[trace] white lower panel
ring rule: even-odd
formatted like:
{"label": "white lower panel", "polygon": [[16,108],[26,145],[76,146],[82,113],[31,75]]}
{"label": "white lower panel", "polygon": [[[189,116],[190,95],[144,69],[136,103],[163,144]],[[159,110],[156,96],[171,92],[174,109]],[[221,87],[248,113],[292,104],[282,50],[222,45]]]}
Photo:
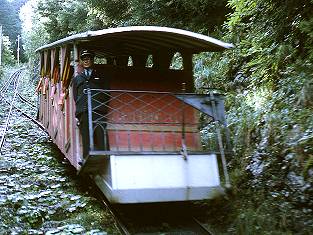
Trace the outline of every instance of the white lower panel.
{"label": "white lower panel", "polygon": [[111,187],[115,190],[130,189],[155,188],[165,188],[172,187],[176,188],[183,187],[206,187],[204,186],[212,187],[220,185],[219,175],[216,155],[212,154],[212,155],[189,155],[186,161],[181,155],[148,155],[126,156],[111,156],[110,160],[112,173],[112,183]]}
{"label": "white lower panel", "polygon": [[109,185],[104,182],[101,177],[97,176],[95,179],[97,184],[101,190],[107,198],[111,203],[144,203],[161,202],[180,201],[199,200],[210,199],[218,196],[224,193],[224,189],[220,186],[214,187],[204,187],[182,188],[167,188],[145,189],[138,189],[116,190],[112,190]]}
{"label": "white lower panel", "polygon": [[103,175],[94,176],[97,184],[109,200],[113,203],[133,203],[154,202],[175,201],[196,200],[209,199],[223,192],[220,182],[216,155],[196,155],[188,156],[186,161],[180,155],[170,156],[161,155],[113,156],[110,157],[110,181],[108,181],[107,169]]}

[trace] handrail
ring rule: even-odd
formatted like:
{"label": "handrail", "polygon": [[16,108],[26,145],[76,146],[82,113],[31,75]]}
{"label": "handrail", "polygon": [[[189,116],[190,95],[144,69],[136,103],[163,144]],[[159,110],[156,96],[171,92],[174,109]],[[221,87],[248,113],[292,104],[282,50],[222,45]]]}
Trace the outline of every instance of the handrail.
{"label": "handrail", "polygon": [[[113,90],[92,89],[88,89],[84,92],[87,96],[88,104],[90,148],[89,155],[93,156],[128,155],[181,155],[186,161],[190,155],[206,155],[215,154],[220,156],[225,183],[226,188],[230,188],[230,181],[227,169],[227,164],[225,155],[230,153],[228,148],[224,149],[224,141],[228,142],[229,133],[226,124],[223,102],[221,97],[215,95],[211,92],[207,95],[185,94],[180,92],[179,96],[169,92],[145,91]],[[200,133],[200,126],[206,126],[209,122],[213,126],[212,139],[210,140],[213,144],[208,150],[202,147]],[[99,139],[93,135],[98,127],[104,133],[105,139],[109,139],[109,147],[104,149],[98,148]],[[201,115],[208,115],[208,123],[204,124]],[[205,107],[198,107],[203,104]],[[224,132],[220,131],[225,128]],[[200,110],[204,110],[203,114]]]}
{"label": "handrail", "polygon": [[[199,118],[201,113],[199,110],[183,100],[175,96],[176,93],[152,91],[109,90],[101,89],[89,89],[84,91],[88,98],[88,103],[89,123],[91,151],[95,150],[94,141],[94,132],[96,128],[101,128],[109,137],[111,144],[114,142],[115,150],[130,152],[140,149],[143,151],[156,151],[182,151],[181,139],[186,135],[187,143],[187,151],[207,151],[198,143],[200,140],[200,125],[204,126]],[[212,115],[208,122],[213,123],[214,119],[218,115]],[[213,140],[215,145],[218,149],[218,139]],[[212,102],[218,98],[211,98]],[[180,143],[178,148],[178,139],[180,139]],[[122,147],[118,144],[120,143],[125,145]],[[184,127],[179,130],[179,126]],[[150,142],[149,146],[145,142]],[[184,95],[181,92],[180,96]],[[145,143],[140,143],[141,140]],[[201,96],[208,98],[208,96]]]}

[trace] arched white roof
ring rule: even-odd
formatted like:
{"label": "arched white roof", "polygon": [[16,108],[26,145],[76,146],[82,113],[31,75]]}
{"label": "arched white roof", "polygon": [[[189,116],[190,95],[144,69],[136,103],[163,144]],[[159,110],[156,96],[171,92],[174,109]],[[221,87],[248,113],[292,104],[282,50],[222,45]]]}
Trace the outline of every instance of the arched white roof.
{"label": "arched white roof", "polygon": [[89,31],[73,35],[38,48],[37,51],[39,51],[68,44],[76,43],[82,47],[104,52],[108,54],[122,55],[129,54],[127,55],[136,54],[148,54],[163,51],[179,51],[183,52],[196,53],[208,51],[221,51],[228,48],[232,48],[233,44],[226,43],[211,37],[185,30],[166,27],[150,26],[131,26],[129,27],[124,27],[112,28],[95,31]]}

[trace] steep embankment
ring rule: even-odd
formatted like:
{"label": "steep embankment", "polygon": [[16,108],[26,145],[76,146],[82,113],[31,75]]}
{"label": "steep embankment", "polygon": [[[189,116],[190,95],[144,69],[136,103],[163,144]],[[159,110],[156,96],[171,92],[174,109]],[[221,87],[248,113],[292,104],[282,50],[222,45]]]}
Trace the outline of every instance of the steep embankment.
{"label": "steep embankment", "polygon": [[228,121],[232,132],[235,155],[230,159],[231,175],[233,182],[233,194],[227,198],[209,203],[215,207],[209,208],[216,219],[211,219],[222,232],[242,234],[283,234],[287,233],[306,234],[313,234],[313,222],[312,218],[313,208],[313,97],[313,67],[312,63],[313,53],[313,19],[312,15],[313,7],[313,1],[282,1],[266,0],[250,0],[248,1],[229,1],[233,11],[225,25],[224,39],[234,43],[236,48],[223,54],[223,56],[215,55],[208,57],[201,56],[196,68],[205,68],[202,73],[198,72],[197,83],[200,90],[204,86],[223,87],[228,94],[227,105],[228,109]]}
{"label": "steep embankment", "polygon": [[[95,234],[99,235],[110,234],[119,234],[114,224],[114,221],[110,213],[104,210],[96,199],[88,194],[87,188],[83,187],[72,168],[64,162],[62,163],[62,156],[53,144],[48,136],[34,124],[23,117],[18,112],[14,111],[0,159],[0,234]],[[21,80],[20,88],[21,94],[36,103],[37,96],[34,92],[34,81],[30,81],[30,77],[27,73]],[[27,104],[20,104],[17,99],[16,105],[30,115],[35,117],[36,109],[27,106]],[[4,109],[4,103],[0,109],[1,113]],[[6,79],[1,78],[1,83]]]}

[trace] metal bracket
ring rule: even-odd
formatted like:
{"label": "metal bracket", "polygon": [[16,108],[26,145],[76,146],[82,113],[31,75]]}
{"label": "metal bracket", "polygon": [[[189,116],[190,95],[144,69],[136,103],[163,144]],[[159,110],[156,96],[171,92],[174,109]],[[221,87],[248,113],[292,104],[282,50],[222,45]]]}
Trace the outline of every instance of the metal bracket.
{"label": "metal bracket", "polygon": [[[195,108],[204,113],[208,115],[214,119],[214,121],[218,121],[224,125],[225,126],[227,125],[225,116],[224,97],[223,95],[219,94],[214,94],[214,96],[213,97],[208,94],[175,94],[175,97],[190,105]],[[215,102],[215,106],[216,110],[215,111],[213,110],[212,101]],[[216,116],[215,114],[216,111]]]}

